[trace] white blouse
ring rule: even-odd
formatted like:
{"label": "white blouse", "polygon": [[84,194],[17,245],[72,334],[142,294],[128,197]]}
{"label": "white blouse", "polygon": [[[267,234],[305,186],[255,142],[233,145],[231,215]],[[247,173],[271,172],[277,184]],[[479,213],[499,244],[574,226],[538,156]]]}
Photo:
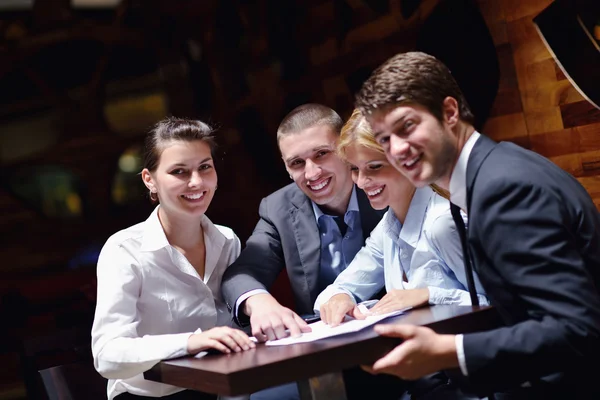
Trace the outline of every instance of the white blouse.
{"label": "white blouse", "polygon": [[97,302],[92,332],[92,351],[96,370],[109,380],[107,390],[109,400],[123,392],[156,397],[169,395],[184,389],[178,387],[145,380],[142,374],[162,360],[187,355],[187,340],[191,334],[221,325],[231,326],[231,318],[221,294],[221,279],[225,270],[239,255],[241,246],[238,238],[230,228],[213,224],[205,215],[202,220],[206,250],[205,275],[203,280],[182,253],[169,244],[158,217],[158,206],[147,220],[112,235],[103,247],[99,257],[97,269]]}

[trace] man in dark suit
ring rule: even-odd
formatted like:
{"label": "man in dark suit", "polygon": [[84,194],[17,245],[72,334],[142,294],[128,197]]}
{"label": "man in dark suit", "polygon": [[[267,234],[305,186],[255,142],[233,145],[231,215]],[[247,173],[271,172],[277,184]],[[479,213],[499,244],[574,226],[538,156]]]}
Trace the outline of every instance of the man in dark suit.
{"label": "man in dark suit", "polygon": [[459,368],[473,391],[482,395],[496,391],[499,397],[537,399],[570,398],[600,398],[596,368],[590,367],[600,355],[600,216],[588,193],[574,178],[543,157],[510,143],[497,143],[477,132],[473,126],[473,116],[460,89],[447,68],[433,57],[417,51],[396,55],[378,68],[364,84],[357,96],[357,105],[368,118],[377,141],[383,145],[389,161],[418,187],[434,182],[450,191],[451,202],[468,212],[467,252],[493,305],[497,308],[506,326],[489,331],[462,335],[440,335],[427,328],[398,325],[376,327],[381,334],[404,339],[403,343],[367,369],[411,380],[437,370]]}
{"label": "man in dark suit", "polygon": [[[261,341],[285,337],[289,334],[297,335],[310,329],[298,314],[313,314],[313,305],[318,295],[352,260],[384,213],[372,209],[364,192],[353,185],[350,168],[336,154],[336,143],[344,122],[334,110],[319,104],[306,104],[296,108],[283,119],[277,133],[278,144],[287,170],[294,182],[263,199],[258,210],[260,218],[238,259],[227,269],[222,282],[223,296],[235,319],[242,327],[251,324],[252,334]],[[291,310],[279,304],[267,291],[285,267],[290,281],[296,308]],[[255,394],[252,398],[294,398],[295,387],[289,385],[265,396]],[[354,381],[357,374],[356,370],[346,373],[346,381]],[[365,389],[373,394],[373,387]]]}
{"label": "man in dark suit", "polygon": [[[263,199],[259,209],[260,219],[239,258],[228,269],[223,278],[223,294],[238,323],[243,326],[251,323],[253,334],[260,340],[280,338],[287,336],[285,329],[296,335],[307,326],[297,315],[313,313],[313,305],[319,293],[348,265],[382,217],[382,213],[371,208],[365,193],[354,186],[349,167],[335,154],[336,144],[343,122],[334,110],[318,104],[306,104],[295,109],[284,118],[278,130],[278,144],[287,170],[294,182]],[[284,268],[286,267],[297,309],[292,311],[280,305],[267,291]]]}

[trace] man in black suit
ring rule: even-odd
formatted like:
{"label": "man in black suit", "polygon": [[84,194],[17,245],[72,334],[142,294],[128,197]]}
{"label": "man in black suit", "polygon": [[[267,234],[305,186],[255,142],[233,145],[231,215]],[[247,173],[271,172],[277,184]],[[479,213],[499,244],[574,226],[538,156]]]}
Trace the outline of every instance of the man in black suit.
{"label": "man in black suit", "polygon": [[440,335],[427,328],[398,325],[376,327],[381,334],[404,339],[403,343],[367,369],[411,380],[437,370],[459,368],[473,391],[482,395],[496,391],[512,398],[600,398],[600,388],[594,366],[600,354],[600,216],[588,193],[574,178],[543,157],[510,143],[497,143],[475,131],[472,114],[460,89],[447,68],[434,57],[417,51],[395,55],[377,69],[364,84],[357,96],[357,106],[367,116],[377,140],[384,148],[389,161],[418,187],[434,183],[450,191],[452,202],[467,212],[469,218],[466,250],[493,305],[497,308],[506,326],[489,331],[462,335]]}

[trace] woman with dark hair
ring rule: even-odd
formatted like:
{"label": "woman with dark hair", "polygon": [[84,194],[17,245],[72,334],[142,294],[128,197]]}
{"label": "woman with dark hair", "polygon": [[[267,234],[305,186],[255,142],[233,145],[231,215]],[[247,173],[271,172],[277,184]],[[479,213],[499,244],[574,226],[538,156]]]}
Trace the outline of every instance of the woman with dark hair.
{"label": "woman with dark hair", "polygon": [[151,200],[159,204],[147,220],[118,232],[110,237],[102,249],[98,262],[98,296],[92,332],[92,349],[95,366],[99,373],[108,379],[108,399],[151,398],[185,399],[216,398],[164,384],[144,380],[143,373],[162,360],[188,355],[199,355],[211,348],[226,353],[247,350],[256,347],[244,332],[227,326],[231,323],[228,310],[221,296],[221,279],[225,270],[240,254],[240,241],[230,228],[213,224],[205,214],[218,187],[213,155],[216,146],[212,129],[201,121],[170,118],[157,124],[147,137],[142,178],[149,191]]}

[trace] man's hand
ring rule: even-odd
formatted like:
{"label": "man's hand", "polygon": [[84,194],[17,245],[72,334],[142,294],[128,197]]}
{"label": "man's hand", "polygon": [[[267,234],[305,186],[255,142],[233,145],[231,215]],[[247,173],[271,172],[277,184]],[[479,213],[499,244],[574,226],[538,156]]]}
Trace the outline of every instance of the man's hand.
{"label": "man's hand", "polygon": [[331,326],[335,326],[339,325],[347,314],[358,319],[363,319],[366,317],[361,312],[353,300],[347,294],[341,293],[333,296],[325,303],[320,308],[320,316],[322,321]]}
{"label": "man's hand", "polygon": [[416,307],[428,304],[429,298],[429,288],[419,288],[421,289],[392,290],[385,295],[370,311],[374,314],[383,314],[403,309],[409,307]]}
{"label": "man's hand", "polygon": [[380,335],[389,337],[402,338],[403,342],[386,355],[378,360],[371,366],[361,366],[367,371],[374,374],[383,373],[394,375],[405,380],[414,380],[435,372],[445,369],[455,368],[459,366],[454,335],[441,335],[428,328],[410,325],[390,324],[388,325],[376,325],[374,329]]}
{"label": "man's hand", "polygon": [[[250,297],[245,301],[244,310],[246,314],[250,316],[251,329],[254,336],[259,342],[284,338],[290,335],[294,337],[299,336],[304,332],[311,332],[311,327],[295,313],[289,309],[280,305],[271,294],[262,293]],[[286,330],[289,330],[289,334]]]}

